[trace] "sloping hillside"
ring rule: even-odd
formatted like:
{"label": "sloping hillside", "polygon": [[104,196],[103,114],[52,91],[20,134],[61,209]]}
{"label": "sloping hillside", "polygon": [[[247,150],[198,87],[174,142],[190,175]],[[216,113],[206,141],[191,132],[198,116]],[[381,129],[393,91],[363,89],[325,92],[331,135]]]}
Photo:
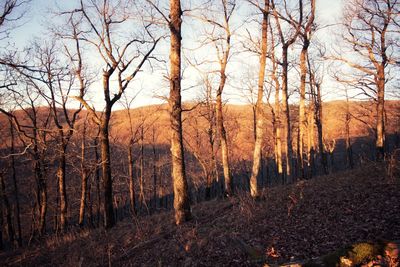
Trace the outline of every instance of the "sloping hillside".
{"label": "sloping hillside", "polygon": [[109,231],[99,230],[85,230],[45,240],[42,245],[34,248],[1,254],[0,259],[4,266],[180,266],[262,266],[266,261],[270,264],[304,260],[322,256],[354,242],[400,240],[400,177],[398,172],[391,176],[386,175],[386,169],[379,165],[372,164],[360,169],[300,182],[292,185],[275,187],[264,191],[262,200],[256,202],[245,195],[223,200],[214,200],[193,206],[194,220],[178,227],[174,225],[172,211],[139,218],[133,222],[125,220]]}

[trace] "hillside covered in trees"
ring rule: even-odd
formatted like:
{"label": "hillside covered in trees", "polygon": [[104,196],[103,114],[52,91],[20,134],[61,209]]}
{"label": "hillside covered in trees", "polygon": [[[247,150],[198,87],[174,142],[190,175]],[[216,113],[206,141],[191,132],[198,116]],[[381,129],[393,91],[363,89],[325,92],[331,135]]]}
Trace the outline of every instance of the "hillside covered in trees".
{"label": "hillside covered in trees", "polygon": [[310,0],[133,0],[3,0],[0,4],[0,265],[95,266],[101,265],[192,266],[285,264],[290,261],[313,266],[398,266],[399,236],[400,82],[400,0],[360,0],[338,1]]}

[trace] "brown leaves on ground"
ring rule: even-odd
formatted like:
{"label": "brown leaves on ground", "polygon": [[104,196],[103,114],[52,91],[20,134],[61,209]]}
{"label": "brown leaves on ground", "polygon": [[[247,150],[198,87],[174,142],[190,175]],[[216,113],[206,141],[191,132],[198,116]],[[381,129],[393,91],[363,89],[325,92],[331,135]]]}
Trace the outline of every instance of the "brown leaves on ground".
{"label": "brown leaves on ground", "polygon": [[38,249],[28,249],[5,253],[0,256],[1,265],[70,266],[210,266],[256,266],[266,263],[282,263],[290,261],[302,261],[324,255],[355,242],[383,240],[400,240],[400,178],[387,180],[383,168],[372,165],[361,169],[301,182],[292,185],[277,187],[265,190],[261,201],[254,201],[248,195],[243,193],[229,200],[215,200],[203,203],[193,207],[194,220],[178,227],[174,225],[172,211],[142,218],[135,222],[122,222],[108,232],[99,229],[76,234],[73,238],[60,238],[58,242],[49,242]]}

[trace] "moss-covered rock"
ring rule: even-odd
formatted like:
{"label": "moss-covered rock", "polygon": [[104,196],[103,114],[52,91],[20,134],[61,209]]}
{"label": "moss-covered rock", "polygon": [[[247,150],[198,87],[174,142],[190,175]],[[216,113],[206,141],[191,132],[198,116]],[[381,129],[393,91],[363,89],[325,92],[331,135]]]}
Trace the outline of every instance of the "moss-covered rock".
{"label": "moss-covered rock", "polygon": [[377,258],[378,255],[382,255],[384,246],[381,242],[376,243],[362,242],[361,243],[357,243],[347,247],[338,250],[323,257],[322,258],[322,262],[324,266],[331,267],[341,267],[356,266],[360,266],[369,262]]}

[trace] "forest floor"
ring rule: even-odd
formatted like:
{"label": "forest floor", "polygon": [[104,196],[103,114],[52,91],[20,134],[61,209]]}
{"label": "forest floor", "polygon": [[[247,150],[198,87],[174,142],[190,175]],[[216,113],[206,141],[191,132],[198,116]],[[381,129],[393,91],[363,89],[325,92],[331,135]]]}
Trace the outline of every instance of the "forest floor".
{"label": "forest floor", "polygon": [[178,227],[173,224],[173,212],[165,212],[140,218],[134,221],[127,219],[108,231],[100,229],[74,231],[63,236],[49,237],[39,245],[0,254],[0,265],[5,266],[239,266],[257,266],[281,264],[294,261],[303,262],[323,256],[351,244],[368,241],[381,242],[400,240],[400,178],[397,173],[391,177],[387,175],[384,167],[372,164],[358,169],[298,182],[292,185],[280,186],[264,190],[262,200],[254,201],[245,193],[228,199],[209,201],[193,206],[193,220]]}

